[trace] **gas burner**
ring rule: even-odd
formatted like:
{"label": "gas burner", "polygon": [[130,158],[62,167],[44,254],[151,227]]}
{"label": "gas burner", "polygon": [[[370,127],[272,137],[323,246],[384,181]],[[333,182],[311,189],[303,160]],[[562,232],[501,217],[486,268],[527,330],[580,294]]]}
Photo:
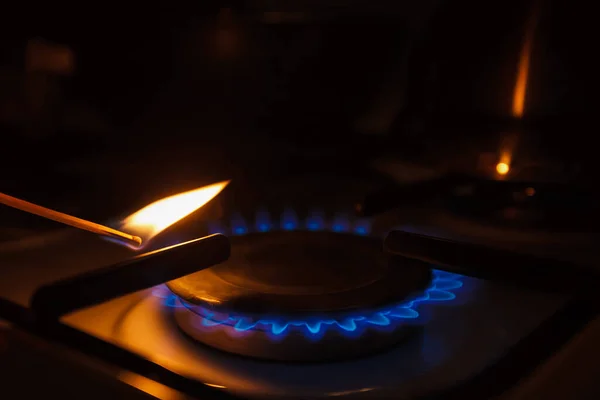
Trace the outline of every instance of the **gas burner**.
{"label": "gas burner", "polygon": [[498,226],[503,227],[541,231],[550,229],[559,230],[587,229],[597,224],[596,196],[592,191],[572,185],[537,182],[522,182],[487,180],[475,180],[462,185],[457,185],[452,192],[446,199],[448,210],[463,218]]}
{"label": "gas burner", "polygon": [[286,361],[309,361],[333,359],[368,354],[398,342],[418,328],[420,315],[416,307],[421,303],[453,300],[455,296],[452,290],[462,287],[460,276],[430,269],[428,265],[404,259],[387,257],[382,250],[380,239],[366,234],[367,227],[362,220],[358,226],[337,215],[329,225],[324,218],[309,217],[303,225],[292,211],[282,215],[280,224],[272,224],[266,213],[259,213],[254,233],[238,216],[233,217],[230,224],[232,255],[228,261],[215,267],[166,283],[170,291],[166,303],[173,306],[176,323],[190,337],[202,343],[232,353],[259,358]]}

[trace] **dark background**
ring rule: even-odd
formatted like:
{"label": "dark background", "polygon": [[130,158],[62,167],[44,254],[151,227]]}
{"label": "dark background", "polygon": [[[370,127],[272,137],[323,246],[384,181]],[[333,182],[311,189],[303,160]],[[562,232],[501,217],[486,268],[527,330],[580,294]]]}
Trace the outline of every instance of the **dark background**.
{"label": "dark background", "polygon": [[[321,166],[366,160],[387,132],[403,103],[405,64],[411,28],[429,12],[427,3],[403,5],[386,2],[342,2],[343,7],[324,7],[318,2],[289,2],[290,13],[265,2],[209,3],[205,6],[150,9],[108,10],[57,10],[13,15],[13,24],[4,25],[2,45],[2,110],[1,191],[68,212],[78,212],[89,218],[106,218],[117,210],[129,210],[151,199],[219,179],[230,178],[247,180],[320,170]],[[27,43],[33,39],[72,54],[70,71],[32,70],[27,64]]]}
{"label": "dark background", "polygon": [[[300,174],[325,177],[353,176],[373,160],[387,153],[437,169],[461,168],[473,173],[479,160],[494,154],[505,138],[516,134],[522,139],[514,156],[535,167],[534,176],[570,178],[581,170],[598,170],[594,140],[598,82],[594,50],[594,16],[584,11],[584,2],[517,0],[482,4],[469,0],[403,2],[393,1],[290,1],[283,5],[256,0],[194,4],[162,5],[156,8],[105,8],[33,9],[4,14],[1,34],[0,89],[0,191],[92,219],[102,220],[137,208],[156,198],[222,179],[233,179],[247,191]],[[531,11],[541,9],[531,57],[530,77],[525,116],[515,119],[510,113],[515,78]],[[44,48],[32,67],[30,43]],[[595,182],[584,174],[585,182]]]}

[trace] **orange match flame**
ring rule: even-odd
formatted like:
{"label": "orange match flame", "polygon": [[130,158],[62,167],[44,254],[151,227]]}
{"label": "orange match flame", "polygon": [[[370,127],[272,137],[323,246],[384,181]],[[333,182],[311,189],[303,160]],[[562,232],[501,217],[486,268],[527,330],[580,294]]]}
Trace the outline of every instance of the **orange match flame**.
{"label": "orange match flame", "polygon": [[144,243],[169,227],[197,210],[206,204],[215,197],[228,185],[229,181],[224,181],[167,197],[150,204],[129,216],[124,220],[121,228],[127,232],[133,232],[142,237]]}

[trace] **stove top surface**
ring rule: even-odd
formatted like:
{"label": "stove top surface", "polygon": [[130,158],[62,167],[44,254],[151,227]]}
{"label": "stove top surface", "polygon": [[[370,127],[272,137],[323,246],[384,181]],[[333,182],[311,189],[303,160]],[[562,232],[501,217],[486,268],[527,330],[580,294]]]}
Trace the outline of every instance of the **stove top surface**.
{"label": "stove top surface", "polygon": [[[62,320],[68,325],[129,350],[173,372],[212,386],[245,396],[286,395],[293,393],[302,397],[319,397],[325,395],[386,395],[418,397],[449,387],[474,377],[504,356],[511,348],[564,306],[566,299],[556,296],[526,291],[468,277],[460,277],[461,287],[453,289],[455,297],[446,302],[424,302],[418,306],[417,332],[406,337],[394,346],[356,358],[330,362],[284,363],[246,358],[217,350],[192,339],[178,328],[175,315],[180,308],[173,300],[173,294],[164,286],[132,294],[67,316]],[[132,256],[129,251],[90,235],[70,231],[54,234],[29,244],[39,248],[34,252],[16,248],[7,249],[2,253],[3,267],[15,272],[0,282],[0,291],[5,297],[26,307],[33,291],[40,285],[74,273],[92,269]],[[236,227],[231,224],[231,233]]]}
{"label": "stove top surface", "polygon": [[[374,301],[365,312],[352,307],[352,315],[343,314],[315,321],[314,316],[300,317],[281,302],[269,310],[271,315],[283,319],[263,318],[240,322],[245,317],[254,317],[284,285],[302,296],[314,295],[314,276],[299,274],[303,284],[280,285],[277,274],[248,274],[252,283],[245,289],[261,293],[260,300],[249,309],[235,309],[230,302],[215,315],[201,314],[214,309],[198,302],[203,299],[194,288],[190,297],[177,289],[170,291],[185,280],[134,293],[66,316],[61,321],[69,326],[134,353],[186,379],[237,395],[256,397],[388,396],[414,398],[426,397],[471,381],[509,357],[515,347],[525,342],[565,308],[571,299],[561,296],[515,288],[504,284],[467,277],[438,275],[435,266],[427,266],[433,270],[431,286],[417,290],[416,296],[404,300],[404,294],[394,303]],[[338,204],[353,204],[353,199],[337,198],[317,212],[302,206],[293,209],[249,207],[236,214],[227,212],[227,201],[219,198],[210,210],[165,233],[160,245],[174,244],[206,233],[222,232],[232,237],[234,260],[251,264],[261,261],[275,269],[283,257],[260,251],[260,247],[278,246],[302,268],[297,249],[290,249],[286,237],[331,238],[334,244],[349,235],[358,255],[370,236],[378,238],[396,226],[453,238],[468,238],[506,248],[525,248],[548,252],[543,239],[523,233],[512,237],[489,227],[469,225],[439,210],[413,209],[385,215],[372,220],[353,219],[339,210]],[[58,230],[0,244],[0,297],[27,308],[33,292],[41,285],[131,258],[134,252],[89,234],[70,230]],[[178,314],[187,309],[181,300],[204,308],[195,322],[223,333],[228,340],[244,348],[256,348],[236,341],[238,331],[265,332],[263,346],[283,343],[294,334],[302,335],[301,345],[319,342],[325,332],[335,328],[342,350],[357,347],[365,330],[384,336],[398,327],[410,327],[410,333],[358,354],[343,355],[341,350],[332,358],[315,356],[301,362],[283,362],[239,351],[202,337],[198,338],[183,325]],[[549,234],[558,245],[550,250],[564,258],[590,261],[593,247],[573,233],[571,243]],[[328,276],[331,292],[362,286],[356,283],[380,278],[377,268],[346,276],[338,271]],[[212,278],[224,287],[243,287],[245,282],[231,264]],[[287,204],[281,199],[286,187],[272,193],[272,203]],[[314,268],[333,256],[323,249]],[[248,253],[238,251],[252,240],[257,240],[261,246],[247,246]],[[362,257],[341,257],[350,266]],[[333,198],[342,192],[330,188],[319,193],[333,193]],[[588,250],[573,252],[572,242]],[[311,336],[316,327],[323,328],[320,334]],[[436,281],[440,276],[443,285],[434,288]],[[357,329],[345,329],[349,320]],[[206,270],[200,276],[214,274]]]}
{"label": "stove top surface", "polygon": [[487,292],[483,296],[478,292],[478,300],[464,301],[465,304],[423,310],[434,314],[421,332],[391,350],[354,360],[330,363],[295,364],[257,361],[223,353],[192,341],[177,329],[171,307],[165,306],[164,300],[148,291],[129,296],[70,316],[65,320],[68,324],[129,349],[173,371],[211,385],[246,395],[284,395],[292,393],[307,397],[347,393],[372,392],[411,396],[427,394],[472,377],[494,363],[513,345],[561,307],[562,300],[528,293],[520,293],[474,281],[466,281],[465,284],[479,285],[478,289]]}

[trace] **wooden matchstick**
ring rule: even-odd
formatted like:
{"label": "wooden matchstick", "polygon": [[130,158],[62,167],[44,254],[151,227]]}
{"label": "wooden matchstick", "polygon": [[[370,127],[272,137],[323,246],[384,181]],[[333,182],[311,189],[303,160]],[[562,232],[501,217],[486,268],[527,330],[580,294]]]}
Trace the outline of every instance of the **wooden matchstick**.
{"label": "wooden matchstick", "polygon": [[101,235],[117,239],[131,245],[138,247],[142,244],[142,238],[126,233],[92,222],[49,209],[5,194],[0,193],[0,203],[17,209],[77,228]]}

